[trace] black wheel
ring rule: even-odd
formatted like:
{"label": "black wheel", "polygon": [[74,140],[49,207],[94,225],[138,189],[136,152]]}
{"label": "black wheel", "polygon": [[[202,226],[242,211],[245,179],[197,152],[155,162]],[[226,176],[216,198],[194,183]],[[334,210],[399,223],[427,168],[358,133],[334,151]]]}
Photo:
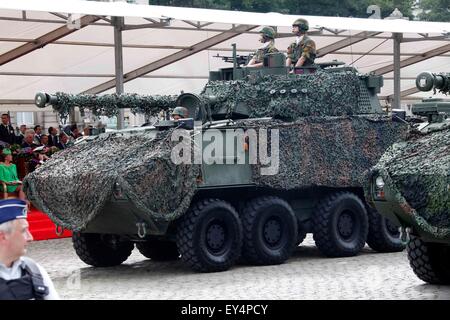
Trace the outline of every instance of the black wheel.
{"label": "black wheel", "polygon": [[119,265],[127,259],[131,253],[135,245],[130,241],[119,241],[118,237],[114,235],[74,232],[72,236],[73,247],[81,260],[87,264],[97,267],[106,267]]}
{"label": "black wheel", "polygon": [[255,199],[249,202],[243,211],[242,217],[244,232],[244,236],[243,257],[247,262],[259,265],[280,264],[287,260],[294,250],[297,240],[297,221],[292,209],[286,201],[277,197],[268,196]]}
{"label": "black wheel", "polygon": [[431,243],[427,243],[416,237],[412,237],[407,246],[408,258],[411,266],[415,274],[422,280],[431,284],[443,284],[447,285],[450,284],[450,246],[446,244]]}
{"label": "black wheel", "polygon": [[156,261],[167,261],[174,260],[178,259],[180,255],[178,251],[176,243],[172,241],[152,239],[144,242],[137,242],[136,247],[140,252],[141,254],[150,259]]}
{"label": "black wheel", "polygon": [[181,219],[177,229],[177,237],[176,242],[183,261],[196,271],[207,272],[223,271],[229,269],[236,262],[240,255],[242,247],[242,224],[236,211],[228,202],[218,199],[204,199],[193,205],[189,210]]}
{"label": "black wheel", "polygon": [[367,208],[368,215],[369,221],[369,231],[367,239],[367,244],[374,250],[380,252],[399,252],[404,250],[406,246],[402,242],[400,239],[400,234],[397,226],[388,219],[380,215],[376,210],[371,208]]}
{"label": "black wheel", "polygon": [[362,201],[355,194],[348,192],[338,192],[329,195],[322,199],[317,208],[313,220],[313,234],[316,245],[323,254],[329,257],[341,257],[357,255],[364,247],[368,232],[368,219],[366,210]]}

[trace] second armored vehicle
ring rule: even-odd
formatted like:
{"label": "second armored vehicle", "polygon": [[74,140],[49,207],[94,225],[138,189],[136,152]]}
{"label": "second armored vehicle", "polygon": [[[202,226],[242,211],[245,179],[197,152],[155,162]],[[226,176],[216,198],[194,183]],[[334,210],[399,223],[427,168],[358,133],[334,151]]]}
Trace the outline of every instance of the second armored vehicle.
{"label": "second armored vehicle", "polygon": [[[410,265],[417,276],[424,281],[435,284],[450,284],[450,100],[436,99],[430,98],[412,106],[412,112],[418,116],[426,117],[426,121],[417,125],[416,130],[412,132],[408,140],[394,144],[383,156],[380,161],[371,171],[371,184],[367,195],[368,199],[382,215],[402,226],[403,232],[402,239],[408,242],[407,248]],[[422,91],[439,90],[445,93],[450,93],[450,74],[435,74],[424,72],[419,75],[416,80],[417,88]]]}

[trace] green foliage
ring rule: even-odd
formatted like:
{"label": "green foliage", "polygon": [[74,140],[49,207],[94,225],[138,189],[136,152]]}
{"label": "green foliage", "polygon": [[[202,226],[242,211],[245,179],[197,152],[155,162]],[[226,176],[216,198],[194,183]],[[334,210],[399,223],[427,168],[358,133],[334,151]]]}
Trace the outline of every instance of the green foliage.
{"label": "green foliage", "polygon": [[[302,1],[294,0],[192,0],[150,0],[149,4],[155,5],[174,6],[215,9],[236,10],[240,11],[261,12],[277,12],[289,14],[328,16],[355,17],[366,18],[373,14],[366,12],[369,5],[378,5],[381,9],[381,19],[389,16],[395,8],[399,9],[405,17],[413,18],[412,9],[415,6],[416,0],[340,0],[338,7],[335,0],[304,0]],[[448,0],[420,0],[416,8],[424,11],[418,15],[419,20],[442,21],[446,22],[450,21],[450,5]]]}
{"label": "green foliage", "polygon": [[[210,0],[192,0],[188,1],[180,0],[161,0],[151,1],[149,3],[155,5],[177,6],[201,8],[235,10],[241,11],[262,12],[277,12],[289,14],[314,15],[325,16],[360,17],[365,18],[371,15],[366,12],[369,5],[376,5],[380,6],[382,19],[387,16],[397,7],[405,16],[412,17],[412,8],[415,0],[361,0],[357,1],[349,0],[341,0],[338,7],[335,0],[305,0],[301,1],[295,0],[220,0],[216,1]],[[444,3],[448,0],[427,0],[431,2],[440,2]]]}
{"label": "green foliage", "polygon": [[435,21],[450,22],[450,2],[447,0],[420,0],[419,8],[424,11],[418,15],[420,20]]}

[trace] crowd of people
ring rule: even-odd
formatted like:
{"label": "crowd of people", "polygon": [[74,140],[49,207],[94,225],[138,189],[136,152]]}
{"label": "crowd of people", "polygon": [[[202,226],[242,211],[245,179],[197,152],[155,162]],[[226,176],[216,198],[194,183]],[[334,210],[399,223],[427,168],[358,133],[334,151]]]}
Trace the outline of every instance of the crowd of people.
{"label": "crowd of people", "polygon": [[68,148],[78,138],[82,136],[76,124],[71,126],[66,130],[59,130],[54,127],[49,127],[46,133],[44,132],[41,125],[36,125],[30,128],[25,125],[21,125],[16,132],[11,123],[9,114],[1,114],[0,135],[0,187],[3,187],[3,198],[15,194],[21,199],[26,199],[22,190],[18,172],[17,163],[19,158],[24,158],[25,166],[21,175],[32,172],[40,165],[46,161],[55,152]]}

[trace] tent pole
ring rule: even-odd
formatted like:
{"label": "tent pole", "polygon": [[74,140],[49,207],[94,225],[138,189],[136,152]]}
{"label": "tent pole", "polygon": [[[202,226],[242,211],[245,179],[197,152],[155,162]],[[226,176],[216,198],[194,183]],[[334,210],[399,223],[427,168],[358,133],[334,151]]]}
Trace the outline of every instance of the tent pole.
{"label": "tent pole", "polygon": [[[123,59],[122,36],[122,30],[124,23],[124,17],[112,17],[112,21],[114,26],[114,36],[115,58],[115,69],[116,89],[116,93],[119,95],[124,92],[124,86],[123,63]],[[119,114],[117,118],[117,129],[124,129],[124,109],[119,109]]]}
{"label": "tent pole", "polygon": [[400,109],[401,107],[401,59],[400,61],[401,53],[401,49],[402,33],[393,33],[394,66],[394,99],[393,108]]}

